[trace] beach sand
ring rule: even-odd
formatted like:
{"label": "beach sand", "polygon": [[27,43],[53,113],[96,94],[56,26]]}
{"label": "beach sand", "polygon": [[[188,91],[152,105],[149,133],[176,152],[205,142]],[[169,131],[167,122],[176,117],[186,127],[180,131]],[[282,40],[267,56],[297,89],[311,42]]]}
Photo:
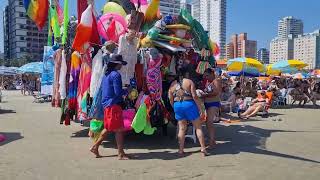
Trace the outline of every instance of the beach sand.
{"label": "beach sand", "polygon": [[130,179],[139,180],[181,179],[226,180],[230,179],[245,180],[268,180],[272,179],[309,180],[318,180],[320,173],[320,109],[315,109],[310,106],[303,108],[269,109],[272,117],[266,118],[259,117],[255,119],[237,123],[216,125],[218,146],[211,152],[212,156],[204,157],[198,152],[200,146],[187,139],[185,151],[191,153],[182,158],[176,155],[178,144],[175,135],[175,130],[171,128],[167,137],[162,136],[161,133],[151,136],[139,135],[131,133],[126,136],[126,152],[132,156],[134,160],[124,161],[117,160],[113,134],[108,137],[99,151],[104,157],[97,160],[89,150],[93,142],[87,136],[88,128],[72,121],[70,126],[59,125],[60,109],[51,107],[51,103],[32,103],[34,97],[28,96],[22,96],[19,91],[4,91],[3,103],[0,103],[0,133],[6,136],[7,140],[0,143],[0,180],[64,180],[101,179],[106,180],[121,179],[126,180]]}

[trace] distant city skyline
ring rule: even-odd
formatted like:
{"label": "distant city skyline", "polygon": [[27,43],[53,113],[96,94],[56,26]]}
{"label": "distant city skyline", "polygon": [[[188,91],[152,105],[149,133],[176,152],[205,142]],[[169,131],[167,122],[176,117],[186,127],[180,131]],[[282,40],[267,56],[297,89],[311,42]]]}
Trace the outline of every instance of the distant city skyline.
{"label": "distant city skyline", "polygon": [[[277,36],[277,30],[278,22],[282,17],[291,16],[302,20],[304,24],[304,32],[307,33],[315,31],[316,29],[320,29],[320,22],[318,18],[320,15],[319,6],[320,8],[320,1],[316,0],[309,0],[302,4],[300,0],[280,0],[282,1],[274,0],[227,0],[227,37],[229,37],[233,34],[237,34],[243,32],[250,34],[250,39],[258,40],[258,48],[265,47],[269,49],[269,44],[273,38]],[[8,2],[5,0],[0,5],[1,14],[0,12],[0,52],[3,52],[3,11]],[[95,0],[96,4],[96,7],[101,7],[105,4],[106,0]],[[76,5],[70,6],[70,14],[76,14]],[[61,4],[64,0],[60,0]],[[101,11],[98,8],[97,11]]]}

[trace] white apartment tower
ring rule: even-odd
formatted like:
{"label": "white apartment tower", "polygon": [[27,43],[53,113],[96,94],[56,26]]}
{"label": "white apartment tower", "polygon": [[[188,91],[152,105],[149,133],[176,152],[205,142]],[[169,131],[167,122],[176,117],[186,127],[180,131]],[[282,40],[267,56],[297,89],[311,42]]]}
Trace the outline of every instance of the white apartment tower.
{"label": "white apartment tower", "polygon": [[177,16],[179,15],[180,11],[180,0],[161,0],[160,2],[160,6],[159,6],[161,14],[164,16],[168,15]]}
{"label": "white apartment tower", "polygon": [[294,39],[294,59],[297,59],[302,61],[308,64],[307,69],[311,69],[320,68],[320,30],[315,31],[315,32],[302,35],[299,35],[298,37]]}
{"label": "white apartment tower", "polygon": [[189,0],[181,0],[180,3],[180,9],[186,9],[188,13],[192,14],[192,5]]}
{"label": "white apartment tower", "polygon": [[270,63],[274,63],[280,60],[286,60],[293,59],[294,49],[294,40],[291,34],[290,36],[289,34],[288,38],[276,38],[271,41],[270,46]]}
{"label": "white apartment tower", "polygon": [[282,18],[284,19],[279,20],[278,25],[278,37],[281,38],[287,38],[289,34],[290,35],[293,35],[293,37],[297,37],[299,35],[303,34],[303,24],[302,20],[294,18],[295,17],[289,16],[287,17]]}
{"label": "white apartment tower", "polygon": [[40,61],[42,60],[43,51],[44,47],[47,43],[47,32],[48,34],[47,24],[40,32],[37,27],[33,21],[26,15],[26,11],[23,5],[23,0],[8,0],[8,4],[5,8],[3,16],[4,40],[4,54],[6,59],[17,59],[25,57],[29,57],[35,60]]}
{"label": "white apartment tower", "polygon": [[192,5],[191,14],[193,17],[195,19],[199,21],[200,21],[200,0],[193,0],[191,4]]}
{"label": "white apartment tower", "polygon": [[204,29],[208,31],[209,35],[210,38],[220,46],[220,58],[225,58],[226,51],[226,0],[200,0],[200,19],[199,17],[200,22],[204,28]]}
{"label": "white apartment tower", "polygon": [[303,24],[302,20],[294,18],[294,17],[290,16],[286,17],[285,17],[278,21],[278,36],[270,42],[270,63],[272,63],[276,62],[280,60],[284,60],[293,59],[294,57],[294,50],[295,52],[294,44],[295,38],[303,34]]}

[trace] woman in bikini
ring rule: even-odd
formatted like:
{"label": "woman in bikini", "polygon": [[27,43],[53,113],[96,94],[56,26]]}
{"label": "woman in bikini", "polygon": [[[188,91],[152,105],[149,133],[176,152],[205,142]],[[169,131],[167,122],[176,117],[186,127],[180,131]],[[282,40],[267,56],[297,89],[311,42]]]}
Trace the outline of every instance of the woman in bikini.
{"label": "woman in bikini", "polygon": [[201,96],[204,98],[204,103],[207,113],[207,119],[206,124],[209,134],[210,139],[209,143],[209,147],[212,148],[216,145],[215,136],[214,122],[219,121],[219,111],[221,104],[220,105],[221,85],[221,80],[217,78],[216,79],[215,73],[213,69],[209,68],[209,69],[205,70],[203,77],[205,79],[208,81],[206,85],[206,87],[204,91],[206,93]]}
{"label": "woman in bikini", "polygon": [[244,113],[240,114],[240,118],[247,119],[253,116],[254,116],[265,107],[266,104],[269,103],[269,99],[267,98],[266,93],[267,92],[263,91],[259,94],[261,94],[261,97],[259,97],[253,100],[252,101],[250,106]]}
{"label": "woman in bikini", "polygon": [[178,152],[180,155],[184,155],[184,151],[185,133],[187,129],[187,121],[192,122],[193,126],[195,127],[197,136],[199,140],[201,147],[201,151],[205,157],[208,155],[206,150],[204,138],[201,126],[200,118],[204,113],[202,110],[199,100],[196,94],[196,90],[195,85],[192,80],[189,79],[188,74],[189,74],[183,67],[180,72],[179,80],[172,83],[169,90],[169,94],[170,104],[174,107],[175,118],[178,122],[179,128],[178,136],[179,144],[179,150]]}

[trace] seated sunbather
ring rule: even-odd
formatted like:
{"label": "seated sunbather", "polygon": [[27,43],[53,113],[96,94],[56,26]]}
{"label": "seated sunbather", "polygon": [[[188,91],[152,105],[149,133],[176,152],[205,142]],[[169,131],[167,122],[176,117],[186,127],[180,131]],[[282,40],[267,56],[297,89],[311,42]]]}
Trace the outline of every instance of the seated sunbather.
{"label": "seated sunbather", "polygon": [[311,94],[311,100],[313,103],[313,105],[318,106],[316,103],[317,100],[320,100],[320,83],[319,83],[315,84],[315,85]]}
{"label": "seated sunbather", "polygon": [[[302,105],[300,104],[304,105],[307,103],[308,99],[307,95],[304,94],[302,89],[301,88],[296,86],[296,88],[290,91],[290,96],[292,96],[293,100],[292,104],[293,104],[297,101],[299,101],[299,105]],[[302,103],[303,101],[303,104]]]}
{"label": "seated sunbather", "polygon": [[252,101],[250,106],[244,113],[240,114],[240,118],[248,119],[249,118],[254,116],[260,111],[264,109],[267,103],[269,103],[269,99],[267,98],[266,93],[267,92],[263,91],[259,94],[261,94],[261,97],[259,97],[253,100]]}

